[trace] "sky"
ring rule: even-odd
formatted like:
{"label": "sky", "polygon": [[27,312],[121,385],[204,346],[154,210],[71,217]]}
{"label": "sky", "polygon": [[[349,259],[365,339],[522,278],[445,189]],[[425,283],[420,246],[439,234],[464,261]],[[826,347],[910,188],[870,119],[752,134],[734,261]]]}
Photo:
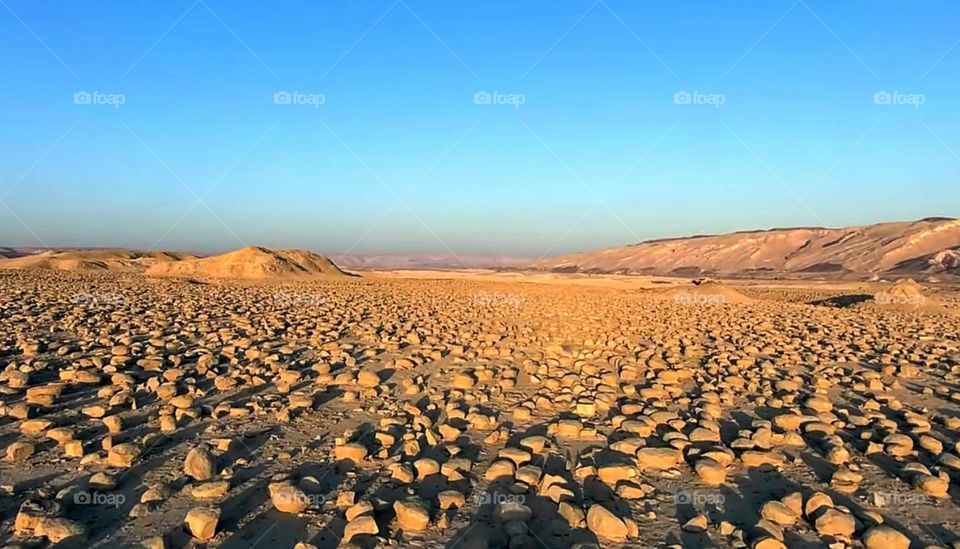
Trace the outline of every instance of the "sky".
{"label": "sky", "polygon": [[249,245],[304,248],[327,253],[479,253],[536,257],[622,245],[652,238],[787,226],[839,226],[960,214],[960,5],[952,0],[918,2],[785,0],[706,2],[583,0],[452,2],[401,0],[268,2],[213,0],[39,2],[35,0],[0,0],[0,246],[115,246],[214,253]]}

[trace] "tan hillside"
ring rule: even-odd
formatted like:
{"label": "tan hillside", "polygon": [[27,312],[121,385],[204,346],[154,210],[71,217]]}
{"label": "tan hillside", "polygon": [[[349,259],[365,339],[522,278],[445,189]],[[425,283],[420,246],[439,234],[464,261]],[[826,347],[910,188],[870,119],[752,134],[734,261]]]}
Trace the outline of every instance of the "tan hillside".
{"label": "tan hillside", "polygon": [[544,259],[535,264],[535,268],[554,271],[676,275],[688,276],[702,274],[751,276],[786,273],[840,275],[882,274],[887,272],[907,274],[958,274],[957,250],[960,246],[960,220],[944,218],[930,218],[913,222],[898,222],[842,228],[799,228],[750,231],[727,234],[648,241],[634,245]]}
{"label": "tan hillside", "polygon": [[327,257],[303,250],[291,249],[270,249],[259,247],[247,247],[224,254],[200,259],[195,259],[166,263],[159,263],[147,270],[147,275],[160,276],[181,276],[207,278],[272,279],[279,278],[340,277],[350,276],[341,270]]}
{"label": "tan hillside", "polygon": [[142,271],[156,264],[177,261],[195,256],[162,251],[154,252],[143,252],[121,249],[105,249],[101,250],[78,250],[46,251],[30,255],[0,260],[0,269],[32,269],[78,271]]}

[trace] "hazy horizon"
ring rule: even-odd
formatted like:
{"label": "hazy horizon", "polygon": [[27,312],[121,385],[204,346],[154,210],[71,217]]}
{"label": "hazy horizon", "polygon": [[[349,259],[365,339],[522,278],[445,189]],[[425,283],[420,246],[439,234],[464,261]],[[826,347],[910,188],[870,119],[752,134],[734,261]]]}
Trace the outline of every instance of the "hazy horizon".
{"label": "hazy horizon", "polygon": [[1,89],[0,246],[113,247],[217,253],[249,245],[309,249],[335,254],[467,254],[539,257],[622,245],[652,239],[792,226],[845,226],[959,215],[960,137],[958,4],[944,1],[921,4],[795,1],[653,6],[606,0],[515,5],[502,2],[458,6],[403,0],[344,5],[292,2],[279,6],[204,0],[112,3],[80,2],[55,7],[19,0],[0,3]]}

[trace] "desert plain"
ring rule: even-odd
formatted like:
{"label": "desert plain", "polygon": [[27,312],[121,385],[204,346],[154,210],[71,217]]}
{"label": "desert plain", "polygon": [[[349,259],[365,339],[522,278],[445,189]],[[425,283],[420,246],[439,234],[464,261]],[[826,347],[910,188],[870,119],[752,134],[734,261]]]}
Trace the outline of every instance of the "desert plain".
{"label": "desert plain", "polygon": [[642,547],[862,547],[888,549],[960,546],[960,288],[951,282],[706,279],[547,272],[443,271],[343,271],[323,257],[251,248],[222,259],[179,256],[42,255],[0,271],[0,535],[8,547],[434,547],[489,548]]}

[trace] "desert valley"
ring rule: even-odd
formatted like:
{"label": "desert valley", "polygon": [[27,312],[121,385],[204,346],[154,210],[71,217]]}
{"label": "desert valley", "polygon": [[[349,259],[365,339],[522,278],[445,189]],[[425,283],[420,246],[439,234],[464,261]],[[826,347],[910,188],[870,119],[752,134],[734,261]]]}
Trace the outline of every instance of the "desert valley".
{"label": "desert valley", "polygon": [[9,547],[460,547],[862,547],[886,549],[960,545],[960,222],[947,217],[842,229],[782,229],[647,242],[620,248],[536,259],[433,256],[325,256],[301,250],[248,247],[221,255],[95,249],[53,250],[4,248],[0,268],[0,532]]}
{"label": "desert valley", "polygon": [[0,549],[960,549],[960,202],[960,2],[786,0],[703,2],[564,0],[537,2],[150,0],[51,2],[0,0]]}

